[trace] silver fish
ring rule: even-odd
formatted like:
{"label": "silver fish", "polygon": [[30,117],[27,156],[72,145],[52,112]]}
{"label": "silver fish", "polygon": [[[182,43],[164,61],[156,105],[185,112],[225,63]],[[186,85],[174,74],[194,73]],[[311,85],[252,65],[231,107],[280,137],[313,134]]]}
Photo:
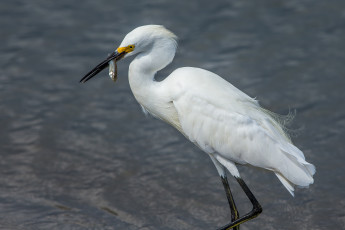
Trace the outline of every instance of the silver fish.
{"label": "silver fish", "polygon": [[115,60],[111,60],[109,63],[109,75],[111,79],[115,82],[116,82],[117,78],[117,65]]}

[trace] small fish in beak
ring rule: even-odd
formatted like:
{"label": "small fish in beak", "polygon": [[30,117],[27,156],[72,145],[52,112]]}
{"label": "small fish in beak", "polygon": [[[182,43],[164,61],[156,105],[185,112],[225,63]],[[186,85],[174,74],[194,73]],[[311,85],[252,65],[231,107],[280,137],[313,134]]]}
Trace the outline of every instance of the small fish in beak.
{"label": "small fish in beak", "polygon": [[109,63],[109,76],[115,83],[117,79],[117,65],[115,60],[111,60]]}
{"label": "small fish in beak", "polygon": [[95,67],[83,77],[80,81],[82,83],[84,83],[96,75],[104,69],[110,66],[109,71],[109,76],[113,79],[111,80],[116,81],[117,77],[117,67],[116,62],[120,60],[124,57],[126,53],[125,51],[119,52],[116,51],[111,54],[103,61]]}

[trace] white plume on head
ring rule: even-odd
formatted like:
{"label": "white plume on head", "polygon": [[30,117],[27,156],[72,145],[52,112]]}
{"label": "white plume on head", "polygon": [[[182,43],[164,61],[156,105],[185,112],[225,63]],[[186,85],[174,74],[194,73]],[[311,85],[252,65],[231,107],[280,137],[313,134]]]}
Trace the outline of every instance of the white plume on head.
{"label": "white plume on head", "polygon": [[147,25],[136,28],[127,34],[119,47],[126,47],[130,45],[134,45],[135,47],[133,51],[129,53],[127,53],[125,57],[136,56],[136,57],[131,64],[129,70],[131,72],[139,70],[143,73],[155,73],[163,68],[170,63],[173,59],[176,52],[177,46],[177,36],[163,26],[159,25]]}
{"label": "white plume on head", "polygon": [[164,40],[169,40],[167,41],[173,42],[175,50],[176,50],[177,46],[177,36],[173,33],[165,28],[164,26],[160,25],[144,25],[146,26],[141,26],[136,28],[126,35],[121,44],[120,47],[125,47],[129,45],[135,45],[136,47],[132,55],[142,51],[143,49],[147,49],[156,42],[159,41],[160,43],[164,43]]}

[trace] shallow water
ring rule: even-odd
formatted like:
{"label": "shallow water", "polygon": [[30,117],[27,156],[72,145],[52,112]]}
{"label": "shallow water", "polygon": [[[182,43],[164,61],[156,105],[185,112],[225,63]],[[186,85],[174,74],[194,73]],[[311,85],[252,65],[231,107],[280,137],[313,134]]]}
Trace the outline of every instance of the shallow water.
{"label": "shallow water", "polygon": [[[221,183],[211,160],[172,128],[158,120],[144,116],[130,91],[127,78],[129,59],[119,63],[119,78],[116,85],[110,80],[106,71],[86,84],[77,83],[82,76],[117,47],[126,33],[140,25],[153,23],[165,25],[180,37],[178,52],[173,63],[158,74],[160,79],[176,68],[182,66],[198,66],[217,73],[251,96],[257,98],[263,106],[277,113],[286,114],[291,110],[297,110],[297,115],[291,128],[295,130],[294,143],[305,152],[307,160],[316,165],[315,184],[308,189],[298,189],[293,199],[273,174],[245,167],[240,167],[241,174],[264,208],[264,212],[256,219],[241,225],[241,230],[258,229],[342,229],[345,225],[344,139],[345,125],[344,89],[345,83],[345,1],[326,1],[219,1],[211,3],[206,1],[85,1],[81,4],[64,1],[27,1],[5,0],[0,3],[1,52],[0,61],[2,72],[0,76],[0,173],[0,229],[213,229],[229,221],[229,211]],[[248,211],[251,206],[235,181],[230,180],[241,213]]]}

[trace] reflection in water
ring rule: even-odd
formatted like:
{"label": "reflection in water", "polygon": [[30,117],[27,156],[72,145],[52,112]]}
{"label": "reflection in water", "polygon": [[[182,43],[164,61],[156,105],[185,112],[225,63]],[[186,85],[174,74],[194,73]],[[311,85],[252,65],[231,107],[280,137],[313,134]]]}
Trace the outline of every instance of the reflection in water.
{"label": "reflection in water", "polygon": [[[55,2],[39,1],[30,2],[16,1],[0,2],[2,36],[1,57],[2,73],[0,79],[0,146],[1,154],[0,229],[212,229],[227,222],[230,215],[219,177],[209,158],[168,125],[142,114],[129,89],[127,78],[128,60],[119,64],[117,84],[113,84],[106,71],[93,80],[92,84],[79,85],[78,81],[89,68],[113,51],[126,33],[138,25],[153,23],[164,24],[180,37],[178,52],[174,61],[167,69],[157,74],[160,79],[179,66],[195,66],[208,69],[222,76],[250,95],[256,96],[264,106],[278,113],[286,114],[290,108],[298,110],[293,129],[301,130],[294,141],[305,153],[308,160],[318,166],[314,184],[307,190],[297,190],[295,198],[290,197],[274,175],[253,169],[240,168],[241,173],[264,208],[263,214],[255,220],[242,225],[241,229],[340,229],[344,224],[344,188],[342,163],[344,159],[341,135],[344,131],[345,110],[340,105],[343,100],[344,51],[344,27],[341,22],[343,1],[336,1],[332,4],[321,1],[311,3],[296,1],[276,3],[268,1],[254,3],[222,1],[202,7],[202,2],[138,2],[133,5],[128,2],[117,3],[86,1],[82,4],[64,1]],[[251,206],[234,180],[230,180],[241,213],[248,211]]]}

